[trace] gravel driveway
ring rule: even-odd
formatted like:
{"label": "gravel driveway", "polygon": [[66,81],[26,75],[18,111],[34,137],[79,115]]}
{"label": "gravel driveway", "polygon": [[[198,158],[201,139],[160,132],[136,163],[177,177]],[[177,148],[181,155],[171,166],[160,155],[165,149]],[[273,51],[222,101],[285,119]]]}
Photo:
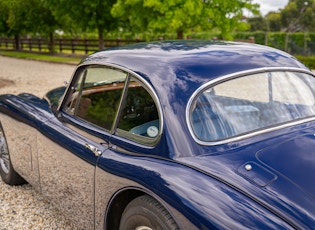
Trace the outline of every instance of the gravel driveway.
{"label": "gravel driveway", "polygon": [[[14,229],[18,230],[31,229],[76,229],[66,218],[39,195],[30,185],[16,186],[9,186],[3,183],[0,178],[0,230],[9,230]],[[26,92],[42,97],[47,91],[58,86],[62,86],[64,81],[69,81],[72,74],[75,68],[75,65],[56,64],[11,58],[0,56],[0,94],[4,94],[8,93],[15,94]]]}

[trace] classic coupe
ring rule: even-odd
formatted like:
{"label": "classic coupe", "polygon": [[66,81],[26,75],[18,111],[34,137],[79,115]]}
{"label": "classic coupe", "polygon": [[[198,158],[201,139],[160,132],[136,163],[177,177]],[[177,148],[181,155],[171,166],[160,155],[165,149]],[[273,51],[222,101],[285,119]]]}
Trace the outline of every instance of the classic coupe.
{"label": "classic coupe", "polygon": [[160,229],[315,229],[315,76],[310,70],[290,55],[275,49],[253,44],[216,41],[164,41],[130,45],[101,51],[84,58],[75,70],[70,82],[66,86],[50,90],[43,99],[27,93],[16,95],[0,95],[0,169],[2,180],[7,184],[16,185],[28,182],[80,228],[85,229],[155,230]]}

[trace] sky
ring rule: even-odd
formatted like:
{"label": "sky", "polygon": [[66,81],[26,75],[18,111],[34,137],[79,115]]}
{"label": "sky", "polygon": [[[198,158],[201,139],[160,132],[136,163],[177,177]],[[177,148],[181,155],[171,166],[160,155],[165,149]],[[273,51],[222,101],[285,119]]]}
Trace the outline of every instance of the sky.
{"label": "sky", "polygon": [[260,4],[260,10],[263,16],[265,16],[268,12],[272,11],[276,11],[280,8],[284,8],[284,6],[286,6],[289,0],[253,0],[253,3],[257,3]]}

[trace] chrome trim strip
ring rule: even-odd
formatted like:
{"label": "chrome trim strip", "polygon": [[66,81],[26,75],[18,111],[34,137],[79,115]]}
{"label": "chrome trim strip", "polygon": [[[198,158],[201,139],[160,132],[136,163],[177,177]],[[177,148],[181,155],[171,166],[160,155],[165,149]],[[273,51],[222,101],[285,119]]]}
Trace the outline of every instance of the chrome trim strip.
{"label": "chrome trim strip", "polygon": [[[159,135],[156,137],[155,141],[158,140],[163,132],[164,128],[164,119],[162,111],[162,107],[160,103],[159,99],[155,91],[151,85],[142,77],[138,74],[122,66],[110,63],[105,63],[91,62],[87,61],[87,62],[82,63],[77,66],[73,73],[70,81],[62,97],[61,102],[58,107],[59,112],[64,102],[65,96],[66,96],[73,81],[76,73],[78,69],[82,67],[94,65],[103,66],[107,67],[112,68],[126,72],[130,76],[134,77],[144,84],[147,89],[148,89],[150,94],[157,105],[157,107],[160,119]],[[116,124],[116,119],[115,122]]]}
{"label": "chrome trim strip", "polygon": [[249,138],[257,135],[265,133],[300,124],[315,120],[315,117],[307,118],[300,120],[287,123],[275,127],[267,128],[262,130],[254,131],[251,133],[245,134],[238,136],[233,137],[222,140],[212,141],[205,141],[201,140],[195,135],[192,127],[190,121],[190,109],[193,102],[196,97],[205,89],[220,82],[221,82],[248,75],[250,74],[254,74],[268,72],[282,71],[293,72],[299,72],[309,74],[315,77],[314,73],[309,70],[299,68],[287,67],[265,67],[263,68],[258,68],[250,70],[242,71],[227,75],[221,76],[210,81],[200,87],[193,93],[188,102],[186,108],[186,122],[190,133],[195,142],[201,145],[212,146],[229,143],[235,141],[239,141],[243,139]]}
{"label": "chrome trim strip", "polygon": [[131,74],[129,73],[127,73],[125,80],[123,89],[121,97],[119,103],[119,105],[116,112],[113,124],[112,125],[110,132],[111,134],[112,135],[117,128],[118,126],[120,116],[122,112],[123,103],[126,99],[128,92],[128,87],[130,82]]}

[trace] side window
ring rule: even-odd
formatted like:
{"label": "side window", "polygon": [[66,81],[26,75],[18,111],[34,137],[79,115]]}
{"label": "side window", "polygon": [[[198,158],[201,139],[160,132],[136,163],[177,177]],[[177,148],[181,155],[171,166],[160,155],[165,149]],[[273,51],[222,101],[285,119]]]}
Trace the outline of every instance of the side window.
{"label": "side window", "polygon": [[278,74],[272,78],[272,82],[273,100],[276,101],[283,103],[290,103],[313,106],[315,102],[313,93],[310,88],[303,79],[303,78],[304,77],[300,78],[295,75],[291,73],[287,73],[286,75],[280,74]]}
{"label": "side window", "polygon": [[253,74],[231,79],[225,81],[206,89],[200,94],[196,98],[192,106],[190,118],[194,133],[201,141],[212,141],[223,140],[232,137],[250,133],[254,131],[272,128],[289,122],[301,120],[307,118],[314,117],[315,111],[315,94],[314,89],[315,81],[314,77],[306,73],[278,71]]}
{"label": "side window", "polygon": [[229,97],[232,98],[248,100],[260,102],[269,102],[270,98],[269,97],[269,87],[268,78],[263,74],[257,74],[249,77],[242,77],[231,80],[215,86],[213,89],[216,95],[219,96]]}
{"label": "side window", "polygon": [[128,85],[128,89],[123,109],[120,115],[120,118],[118,123],[117,132],[118,135],[124,136],[130,139],[134,139],[140,142],[145,143],[151,143],[156,140],[160,132],[160,123],[158,110],[155,102],[153,98],[144,85],[135,79],[136,78],[131,77]]}
{"label": "side window", "polygon": [[106,129],[111,130],[118,109],[125,83],[127,73],[114,69],[108,68],[101,66],[94,66],[86,69],[80,74],[76,83],[73,87],[73,92],[69,99],[66,110],[67,113],[77,116],[91,123]]}

